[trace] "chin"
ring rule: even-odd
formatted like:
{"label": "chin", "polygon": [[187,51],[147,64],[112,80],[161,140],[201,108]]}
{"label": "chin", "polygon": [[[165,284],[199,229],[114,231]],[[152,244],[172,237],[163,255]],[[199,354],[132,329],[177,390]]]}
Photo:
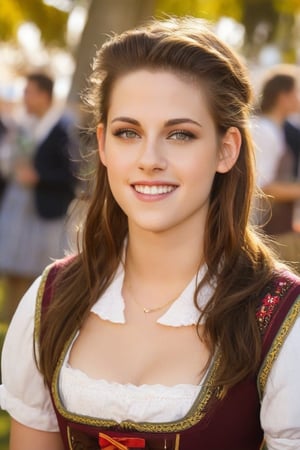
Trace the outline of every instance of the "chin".
{"label": "chin", "polygon": [[161,223],[146,221],[148,222],[142,221],[144,222],[135,222],[135,224],[134,229],[138,228],[144,231],[155,235],[155,234],[159,234],[164,233],[176,227],[176,225],[174,224],[168,224],[160,222]]}

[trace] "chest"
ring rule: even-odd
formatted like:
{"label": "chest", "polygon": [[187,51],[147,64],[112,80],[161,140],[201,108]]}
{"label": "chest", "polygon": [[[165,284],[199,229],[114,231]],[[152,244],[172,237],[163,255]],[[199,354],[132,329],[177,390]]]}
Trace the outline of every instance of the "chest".
{"label": "chest", "polygon": [[91,377],[125,384],[129,383],[137,385],[144,384],[163,384],[169,386],[177,384],[199,384],[209,358],[208,350],[199,338],[195,326],[177,327],[168,327],[157,324],[145,317],[140,323],[116,324],[102,320],[92,313],[79,334],[70,353],[70,365],[81,370]]}

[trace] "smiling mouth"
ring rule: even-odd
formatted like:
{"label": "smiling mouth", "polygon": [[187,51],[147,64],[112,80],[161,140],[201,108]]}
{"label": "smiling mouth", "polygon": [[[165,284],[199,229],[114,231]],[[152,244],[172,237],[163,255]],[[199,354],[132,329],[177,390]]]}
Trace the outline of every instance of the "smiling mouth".
{"label": "smiling mouth", "polygon": [[158,195],[170,193],[176,189],[176,186],[172,185],[150,185],[152,186],[146,185],[133,185],[133,189],[134,188],[136,192],[143,194],[150,195]]}

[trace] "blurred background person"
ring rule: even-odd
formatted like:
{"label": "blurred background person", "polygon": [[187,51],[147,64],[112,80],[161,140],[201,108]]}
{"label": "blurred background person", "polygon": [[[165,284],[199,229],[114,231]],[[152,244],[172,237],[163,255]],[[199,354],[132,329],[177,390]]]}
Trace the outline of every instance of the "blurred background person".
{"label": "blurred background person", "polygon": [[68,208],[75,195],[75,179],[70,155],[72,151],[73,136],[70,135],[68,123],[62,115],[61,111],[54,106],[53,97],[53,80],[48,76],[42,73],[35,73],[28,76],[24,94],[24,104],[27,114],[18,129],[14,151],[12,169],[3,197],[0,213],[0,270],[5,282],[5,300],[1,318],[6,320],[10,320],[22,295],[43,268],[51,262],[51,258],[58,258],[63,256],[67,246],[66,229],[65,225]]}
{"label": "blurred background person", "polygon": [[[284,126],[285,137],[288,145],[294,155],[294,170],[293,170],[295,178],[299,180],[300,178],[300,103],[299,105],[299,111],[291,116],[285,121]],[[300,232],[300,200],[295,202],[294,206],[293,227],[296,231]],[[300,260],[300,254],[297,259]]]}
{"label": "blurred background person", "polygon": [[[297,122],[296,117],[298,115],[293,115],[287,118],[287,119],[284,123],[284,133],[287,144],[289,148],[293,155],[293,176],[299,179],[300,171],[300,123]],[[300,102],[299,104],[299,110],[300,108]]]}
{"label": "blurred background person", "polygon": [[12,118],[8,116],[2,108],[2,105],[0,101],[0,206],[6,185],[6,182],[10,169],[12,145],[15,127]]}
{"label": "blurred background person", "polygon": [[258,184],[269,197],[271,210],[265,205],[259,205],[256,219],[263,227],[266,233],[275,237],[275,245],[281,257],[285,260],[294,264],[297,270],[300,270],[300,233],[294,229],[294,210],[296,202],[300,199],[300,183],[298,170],[299,164],[299,151],[297,129],[287,120],[291,115],[299,111],[300,102],[296,71],[292,67],[281,66],[270,70],[262,85],[261,92],[259,96],[258,114],[253,121],[252,132],[256,149],[257,179]]}
{"label": "blurred background person", "polygon": [[[5,139],[7,132],[7,128],[4,123],[0,115],[0,161],[2,162],[2,144]],[[5,174],[4,176],[2,164],[0,166],[0,205],[1,203],[1,199],[4,191],[5,185]]]}

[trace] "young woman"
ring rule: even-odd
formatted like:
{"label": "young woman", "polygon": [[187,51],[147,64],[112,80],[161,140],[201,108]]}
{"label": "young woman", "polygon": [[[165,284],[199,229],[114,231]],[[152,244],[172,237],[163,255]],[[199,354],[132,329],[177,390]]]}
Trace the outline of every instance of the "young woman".
{"label": "young woman", "polygon": [[88,99],[94,113],[99,152],[96,180],[83,232],[82,248],[79,252],[50,266],[26,293],[10,326],[3,352],[1,404],[12,416],[10,450],[112,449],[244,450],[300,448],[299,315],[300,280],[276,260],[248,223],[254,189],[253,150],[247,124],[251,98],[249,82],[244,68],[235,54],[198,19],[187,18],[156,22],[111,38],[97,54]]}

